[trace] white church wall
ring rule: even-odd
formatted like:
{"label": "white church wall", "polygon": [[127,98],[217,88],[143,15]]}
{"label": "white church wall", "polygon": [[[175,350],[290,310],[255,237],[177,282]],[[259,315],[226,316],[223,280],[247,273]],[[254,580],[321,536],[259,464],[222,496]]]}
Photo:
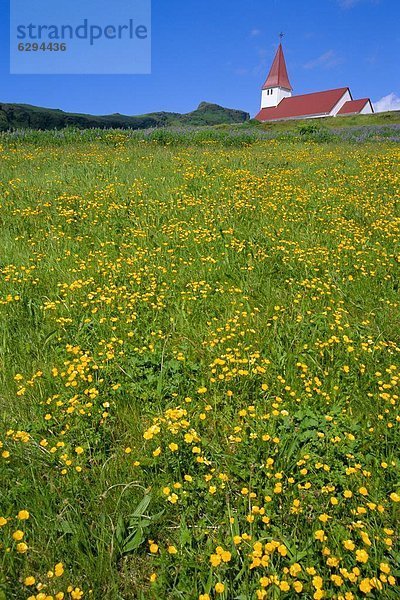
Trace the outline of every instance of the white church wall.
{"label": "white church wall", "polygon": [[352,100],[351,94],[350,94],[349,90],[347,90],[339,101],[334,107],[331,112],[326,116],[336,116],[339,111],[343,106],[345,103]]}
{"label": "white church wall", "polygon": [[371,103],[369,102],[367,102],[363,109],[360,112],[360,114],[373,114],[373,109],[372,111]]}
{"label": "white church wall", "polygon": [[274,107],[278,106],[282,99],[293,96],[291,95],[293,94],[289,91],[279,87],[271,88],[262,90],[261,109],[265,108]]}

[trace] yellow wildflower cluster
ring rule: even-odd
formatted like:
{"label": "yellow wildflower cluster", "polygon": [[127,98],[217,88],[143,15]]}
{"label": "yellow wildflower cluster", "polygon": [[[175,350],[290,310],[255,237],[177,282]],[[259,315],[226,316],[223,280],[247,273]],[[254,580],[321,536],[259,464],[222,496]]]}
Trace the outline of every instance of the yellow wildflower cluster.
{"label": "yellow wildflower cluster", "polygon": [[392,144],[319,144],[291,141],[261,141],[249,146],[227,146],[208,140],[199,145],[138,140],[129,132],[70,132],[4,135],[1,141],[2,260],[0,266],[1,367],[0,422],[0,596],[33,600],[78,600],[85,597],[209,600],[217,598],[301,598],[351,600],[366,597],[397,598],[399,498],[399,294],[399,150]]}

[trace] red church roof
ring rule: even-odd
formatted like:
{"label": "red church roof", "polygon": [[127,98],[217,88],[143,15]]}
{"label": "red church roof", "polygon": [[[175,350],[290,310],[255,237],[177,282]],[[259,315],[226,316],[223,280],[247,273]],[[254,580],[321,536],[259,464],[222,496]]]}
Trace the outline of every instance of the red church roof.
{"label": "red church roof", "polygon": [[263,108],[255,118],[259,121],[266,121],[291,118],[296,118],[318,115],[324,115],[329,114],[341,99],[346,92],[350,92],[349,87],[342,88],[284,98],[277,107]]}
{"label": "red church roof", "polygon": [[264,84],[262,89],[280,86],[291,91],[292,87],[289,80],[284,56],[282,46],[280,43],[274,59],[274,60],[267,78]]}
{"label": "red church roof", "polygon": [[339,109],[338,115],[342,115],[359,114],[368,103],[370,103],[370,99],[368,98],[358,100],[354,100],[346,102],[340,110]]}

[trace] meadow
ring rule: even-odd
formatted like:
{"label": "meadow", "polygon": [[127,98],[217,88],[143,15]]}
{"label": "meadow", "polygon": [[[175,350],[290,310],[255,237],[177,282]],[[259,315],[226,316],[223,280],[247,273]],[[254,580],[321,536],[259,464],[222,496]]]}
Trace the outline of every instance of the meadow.
{"label": "meadow", "polygon": [[297,136],[287,140],[205,136],[201,139],[167,134],[132,136],[128,131],[3,134],[0,138],[0,600],[76,600],[206,600],[399,598],[399,423],[400,317],[399,304],[400,146],[390,141],[314,140]]}

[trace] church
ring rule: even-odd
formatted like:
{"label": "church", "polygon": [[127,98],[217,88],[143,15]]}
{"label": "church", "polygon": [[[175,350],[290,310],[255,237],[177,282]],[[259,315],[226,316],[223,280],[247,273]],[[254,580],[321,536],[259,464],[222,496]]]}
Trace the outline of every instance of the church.
{"label": "church", "polygon": [[268,76],[262,88],[261,109],[255,119],[261,122],[266,122],[278,120],[299,119],[330,117],[364,114],[370,114],[374,112],[373,106],[369,98],[354,100],[351,93],[350,89],[346,87],[301,95],[292,95],[293,89],[289,80],[282,44],[280,43]]}

